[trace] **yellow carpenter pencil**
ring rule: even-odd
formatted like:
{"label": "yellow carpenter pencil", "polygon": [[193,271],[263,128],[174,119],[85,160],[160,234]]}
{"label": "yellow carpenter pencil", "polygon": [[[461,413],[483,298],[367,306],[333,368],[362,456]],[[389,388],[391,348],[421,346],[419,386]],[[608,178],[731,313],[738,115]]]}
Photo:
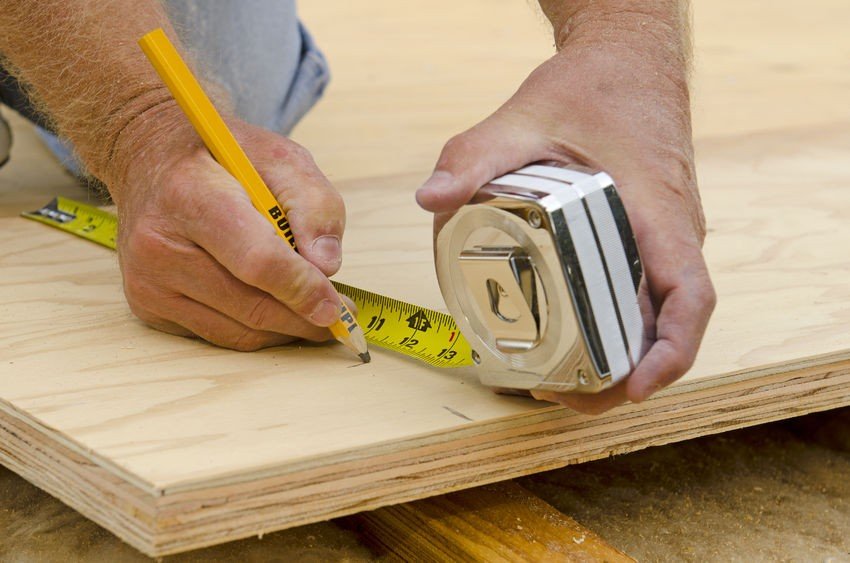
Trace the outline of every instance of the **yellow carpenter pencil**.
{"label": "yellow carpenter pencil", "polygon": [[[277,234],[297,251],[295,240],[285,213],[248,158],[202,88],[162,29],[157,29],[142,36],[139,44],[155,69],[214,157],[247,191],[254,206],[275,227]],[[370,359],[364,334],[342,299],[341,318],[330,329],[334,337],[356,353],[366,363]]]}

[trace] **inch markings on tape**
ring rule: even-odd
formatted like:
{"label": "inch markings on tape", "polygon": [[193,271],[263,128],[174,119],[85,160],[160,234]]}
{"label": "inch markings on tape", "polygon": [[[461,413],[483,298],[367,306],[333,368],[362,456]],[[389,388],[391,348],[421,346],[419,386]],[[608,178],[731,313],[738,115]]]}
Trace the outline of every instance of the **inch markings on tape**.
{"label": "inch markings on tape", "polygon": [[452,367],[472,364],[472,352],[470,346],[460,333],[454,321],[450,315],[425,308],[337,282],[332,283],[341,294],[348,296],[356,304],[358,311],[357,320],[364,332],[366,338],[370,343],[405,354],[435,366]]}
{"label": "inch markings on tape", "polygon": [[[337,291],[352,300],[358,308],[357,320],[362,328],[369,343],[400,353],[437,367],[456,367],[472,365],[472,350],[450,315],[432,310],[338,282],[332,281]],[[105,210],[69,199],[57,197],[39,210],[22,213],[24,217],[35,220],[115,250],[118,225],[117,216]]]}

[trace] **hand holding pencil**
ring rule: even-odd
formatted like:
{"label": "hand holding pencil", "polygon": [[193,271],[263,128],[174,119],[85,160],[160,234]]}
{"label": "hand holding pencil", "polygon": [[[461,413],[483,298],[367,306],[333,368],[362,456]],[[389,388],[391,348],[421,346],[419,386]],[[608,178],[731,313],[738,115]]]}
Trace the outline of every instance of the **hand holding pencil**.
{"label": "hand holding pencil", "polygon": [[[295,236],[285,211],[275,198],[234,137],[189,69],[161,28],[145,35],[140,41],[141,47],[214,157],[245,189],[255,207],[272,225],[277,233],[292,249],[297,251]],[[338,297],[339,317],[328,327],[334,337],[356,353],[362,361],[369,362],[370,358],[362,329],[358,325],[354,316]]]}
{"label": "hand holding pencil", "polygon": [[117,198],[121,227],[118,245],[127,298],[133,311],[148,324],[175,334],[196,335],[219,345],[246,351],[281,344],[300,338],[318,341],[328,339],[328,327],[337,324],[344,309],[328,278],[340,265],[340,242],[344,225],[344,208],[340,197],[320,173],[306,151],[286,138],[235,119],[229,121],[254,165],[271,190],[270,196],[284,211],[299,245],[298,254],[279,236],[277,228],[255,208],[245,188],[204,150],[201,139],[153,72],[149,88],[161,88],[166,97],[126,128],[122,150],[135,154]]}

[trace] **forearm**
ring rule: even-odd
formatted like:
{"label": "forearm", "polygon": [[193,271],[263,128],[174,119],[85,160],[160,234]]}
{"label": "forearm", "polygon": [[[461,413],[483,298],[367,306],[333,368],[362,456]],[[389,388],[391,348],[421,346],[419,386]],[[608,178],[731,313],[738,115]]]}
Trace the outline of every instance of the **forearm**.
{"label": "forearm", "polygon": [[140,150],[162,129],[178,124],[179,109],[137,45],[138,37],[157,27],[163,27],[173,39],[174,35],[161,4],[152,0],[11,0],[0,3],[0,51],[13,72],[29,87],[32,98],[49,117],[60,133],[71,139],[89,171],[110,186],[121,183],[133,151],[121,147],[130,143]]}
{"label": "forearm", "polygon": [[556,47],[560,50],[566,46],[602,40],[611,42],[630,41],[638,48],[642,46],[650,53],[678,63],[679,69],[686,74],[691,56],[690,21],[689,0],[538,0],[541,8],[552,24]]}

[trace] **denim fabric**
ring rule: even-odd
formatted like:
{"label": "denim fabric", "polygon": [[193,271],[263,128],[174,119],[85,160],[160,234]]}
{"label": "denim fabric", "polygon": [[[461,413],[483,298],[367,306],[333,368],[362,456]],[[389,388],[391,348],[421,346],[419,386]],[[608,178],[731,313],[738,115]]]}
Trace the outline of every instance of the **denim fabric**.
{"label": "denim fabric", "polygon": [[[245,121],[286,135],[317,101],[322,94],[329,80],[328,64],[312,38],[298,20],[294,0],[165,0],[164,5],[177,33],[202,77],[223,87],[229,92],[235,113]],[[0,100],[38,125],[38,132],[55,155],[73,173],[79,175],[80,169],[71,145],[45,129],[45,122],[22,95],[19,84],[0,69]]]}
{"label": "denim fabric", "polygon": [[294,0],[165,0],[169,17],[203,77],[228,89],[237,115],[249,122],[286,135],[318,99],[329,79],[326,61],[297,18]]}

